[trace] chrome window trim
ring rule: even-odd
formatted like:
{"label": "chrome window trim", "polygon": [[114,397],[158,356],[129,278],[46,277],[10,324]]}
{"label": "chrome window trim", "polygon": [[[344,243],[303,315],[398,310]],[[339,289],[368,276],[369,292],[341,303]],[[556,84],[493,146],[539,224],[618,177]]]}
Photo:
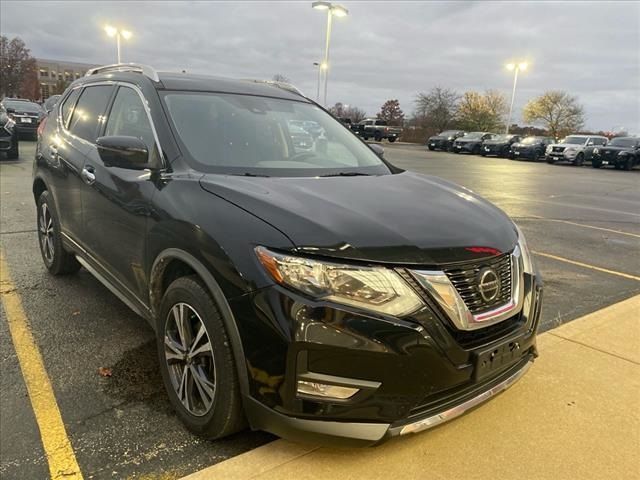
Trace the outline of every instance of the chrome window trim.
{"label": "chrome window trim", "polygon": [[[84,83],[70,90],[70,94],[65,97],[65,102],[73,90],[80,88],[84,89],[84,88],[96,86],[109,86],[131,88],[137,93],[146,112],[149,123],[151,127],[154,139],[163,168],[166,168],[167,164],[159,139],[155,125],[151,116],[151,113],[148,102],[141,89],[137,86],[128,82],[120,81],[100,81],[98,82]],[[61,114],[61,110],[59,107],[58,112],[58,123],[65,134],[89,146],[97,147],[95,143],[86,140],[73,134],[70,130],[68,130],[62,121]],[[81,94],[76,101],[79,101],[83,94]],[[64,102],[59,105],[63,106]]]}
{"label": "chrome window trim", "polygon": [[[476,314],[471,313],[466,304],[444,271],[436,270],[407,270],[419,284],[438,304],[457,328],[461,330],[470,331],[498,323],[517,314],[522,310],[524,297],[523,278],[524,270],[522,256],[518,245],[510,255],[511,267],[511,297],[509,301],[489,311]],[[444,294],[450,298],[443,298],[442,286],[446,290]]]}

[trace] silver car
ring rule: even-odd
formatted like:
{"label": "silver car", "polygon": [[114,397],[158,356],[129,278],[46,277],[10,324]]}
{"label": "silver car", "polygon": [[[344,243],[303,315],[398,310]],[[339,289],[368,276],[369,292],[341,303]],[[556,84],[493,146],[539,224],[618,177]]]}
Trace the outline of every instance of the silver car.
{"label": "silver car", "polygon": [[605,146],[608,140],[606,137],[597,135],[571,135],[566,137],[558,143],[546,146],[546,162],[552,164],[560,161],[569,162],[579,166],[583,164],[585,160],[591,160],[594,148],[600,146]]}

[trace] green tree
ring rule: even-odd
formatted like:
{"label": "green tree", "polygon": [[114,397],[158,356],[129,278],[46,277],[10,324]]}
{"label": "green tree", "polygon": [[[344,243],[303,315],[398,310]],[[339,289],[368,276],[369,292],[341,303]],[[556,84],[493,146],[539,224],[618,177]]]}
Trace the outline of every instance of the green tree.
{"label": "green tree", "polygon": [[35,67],[34,60],[31,56],[29,50],[21,39],[17,37],[10,40],[5,36],[0,36],[0,93],[4,96],[15,96],[20,95],[23,89],[23,85],[27,80]]}
{"label": "green tree", "polygon": [[382,106],[380,112],[378,112],[377,117],[379,119],[384,120],[390,125],[402,125],[404,120],[404,114],[400,107],[398,99],[390,99],[385,102]]}
{"label": "green tree", "polygon": [[573,132],[577,132],[584,126],[585,120],[584,108],[578,102],[577,97],[569,95],[566,91],[547,91],[542,95],[529,101],[525,107],[523,113],[523,117],[526,122],[541,122],[554,138],[561,138]]}
{"label": "green tree", "polygon": [[496,131],[504,126],[504,118],[508,110],[507,102],[505,96],[501,93],[493,90],[489,90],[484,93],[471,91],[465,92],[460,101],[457,112],[457,118],[462,128],[471,131]]}
{"label": "green tree", "polygon": [[456,91],[438,86],[433,88],[427,93],[418,93],[415,102],[416,108],[414,114],[418,124],[427,127],[432,127],[440,131],[446,130],[452,123],[456,117],[457,109],[457,103],[460,97]]}

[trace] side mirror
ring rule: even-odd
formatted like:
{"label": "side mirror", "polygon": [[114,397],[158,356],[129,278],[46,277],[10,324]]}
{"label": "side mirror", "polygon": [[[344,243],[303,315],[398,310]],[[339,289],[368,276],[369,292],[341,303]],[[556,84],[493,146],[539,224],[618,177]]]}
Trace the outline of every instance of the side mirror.
{"label": "side mirror", "polygon": [[587,146],[594,146],[594,142],[592,141],[591,141],[587,143]]}
{"label": "side mirror", "polygon": [[97,138],[96,143],[99,155],[106,167],[115,167],[136,170],[142,170],[150,168],[148,148],[143,141],[136,137],[124,136],[106,136]]}
{"label": "side mirror", "polygon": [[384,158],[384,148],[381,146],[377,144],[369,144],[369,147],[373,150],[375,154],[381,158]]}

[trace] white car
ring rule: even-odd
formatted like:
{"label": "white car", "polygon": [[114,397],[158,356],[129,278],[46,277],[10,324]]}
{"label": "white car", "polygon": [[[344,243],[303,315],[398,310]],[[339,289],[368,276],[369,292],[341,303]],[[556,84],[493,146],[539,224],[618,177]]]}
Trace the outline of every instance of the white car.
{"label": "white car", "polygon": [[564,138],[560,143],[548,145],[545,152],[547,163],[553,164],[559,161],[563,161],[570,162],[578,166],[583,164],[585,160],[591,160],[594,148],[598,146],[605,146],[608,140],[606,137],[597,135],[571,135]]}

